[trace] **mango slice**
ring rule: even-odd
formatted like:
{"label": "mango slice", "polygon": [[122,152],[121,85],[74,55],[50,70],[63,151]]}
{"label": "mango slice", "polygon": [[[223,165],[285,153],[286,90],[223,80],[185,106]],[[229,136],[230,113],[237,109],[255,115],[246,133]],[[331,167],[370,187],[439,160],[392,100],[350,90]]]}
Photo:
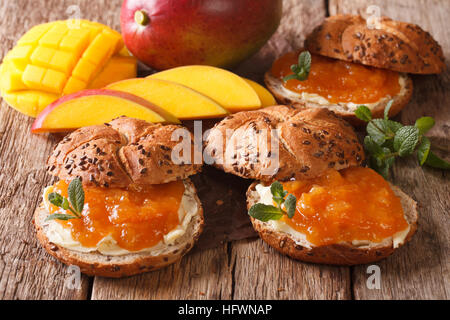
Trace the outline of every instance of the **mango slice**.
{"label": "mango slice", "polygon": [[65,96],[55,101],[46,107],[38,116],[34,122],[31,129],[33,133],[67,131],[86,126],[102,124],[123,115],[144,120],[155,123],[179,123],[178,119],[160,107],[132,94],[118,91],[102,89],[93,89],[89,90],[83,90],[70,95]]}
{"label": "mango slice", "polygon": [[185,86],[172,82],[150,78],[136,78],[121,81],[109,85],[105,88],[114,90],[128,92],[143,98],[165,109],[180,119],[189,119],[206,118],[223,117],[229,113],[213,100]]}
{"label": "mango slice", "polygon": [[264,87],[258,83],[253,81],[249,79],[243,78],[250,86],[254,89],[261,101],[261,107],[265,107],[272,106],[277,104],[275,99],[271,93]]}
{"label": "mango slice", "polygon": [[108,63],[105,67],[91,83],[88,88],[102,88],[112,83],[125,79],[134,78],[137,72],[136,67],[135,59],[133,57],[119,56],[115,56],[110,59]]}
{"label": "mango slice", "polygon": [[100,88],[112,82],[135,77],[137,61],[127,53],[121,35],[117,32],[102,24],[84,20],[51,22],[33,27],[19,39],[16,46],[7,53],[3,61],[0,76],[0,92],[7,103],[14,108],[27,115],[34,117],[50,103],[62,96],[88,88]]}
{"label": "mango slice", "polygon": [[208,66],[192,65],[194,66],[185,66],[171,69],[151,75],[148,78],[158,79],[175,82],[181,84],[207,96],[214,100],[230,112],[235,112],[245,110],[257,109],[261,107],[261,101],[254,89],[243,79],[237,75],[229,71],[219,68]]}

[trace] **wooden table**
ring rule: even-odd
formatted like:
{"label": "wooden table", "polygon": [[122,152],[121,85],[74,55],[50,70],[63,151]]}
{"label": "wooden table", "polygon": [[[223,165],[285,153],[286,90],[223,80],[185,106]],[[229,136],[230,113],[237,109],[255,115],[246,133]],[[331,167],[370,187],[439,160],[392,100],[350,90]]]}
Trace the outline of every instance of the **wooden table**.
{"label": "wooden table", "polygon": [[[448,217],[450,206],[448,172],[418,167],[414,158],[398,162],[393,173],[393,181],[420,203],[420,227],[412,242],[387,259],[377,264],[381,270],[381,289],[367,289],[366,282],[368,277],[367,266],[347,267],[322,266],[300,263],[280,255],[257,238],[225,243],[213,249],[198,250],[188,255],[179,262],[162,270],[124,279],[111,279],[82,276],[79,289],[72,289],[67,284],[68,274],[65,266],[49,256],[36,242],[32,220],[33,211],[41,200],[42,190],[52,180],[43,168],[52,146],[58,141],[56,136],[30,134],[32,119],[15,111],[2,102],[0,116],[0,299],[7,299],[419,299],[446,299],[450,297],[450,235]],[[259,81],[275,57],[282,53],[301,46],[306,34],[327,16],[339,13],[360,13],[366,16],[366,6],[378,4],[382,15],[418,24],[430,32],[442,46],[448,63],[450,59],[450,39],[448,35],[448,18],[450,14],[450,2],[445,0],[367,0],[285,0],[282,24],[273,38],[259,53],[235,71]],[[27,29],[36,24],[69,17],[66,10],[71,4],[79,5],[82,18],[99,21],[119,30],[120,0],[52,0],[40,1],[16,0],[0,2],[0,57],[4,55]],[[448,159],[450,122],[450,71],[438,76],[414,76],[414,94],[411,102],[397,119],[408,125],[420,116],[427,115],[436,118],[436,126],[429,134],[434,145],[439,146],[444,156]]]}

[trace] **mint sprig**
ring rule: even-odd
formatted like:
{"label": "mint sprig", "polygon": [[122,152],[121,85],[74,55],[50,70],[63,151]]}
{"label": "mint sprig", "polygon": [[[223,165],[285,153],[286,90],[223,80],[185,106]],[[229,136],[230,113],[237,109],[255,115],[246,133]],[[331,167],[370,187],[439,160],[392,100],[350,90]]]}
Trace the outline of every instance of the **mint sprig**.
{"label": "mint sprig", "polygon": [[288,75],[282,79],[285,83],[289,80],[294,79],[302,81],[307,80],[308,77],[310,72],[311,64],[311,55],[308,51],[304,51],[299,54],[298,60],[298,64],[294,64],[290,67],[293,74]]}
{"label": "mint sprig", "polygon": [[60,193],[53,192],[48,195],[48,199],[50,203],[65,210],[69,210],[72,214],[60,214],[60,213],[49,215],[46,219],[46,221],[56,219],[61,220],[78,219],[82,217],[81,214],[84,208],[85,194],[82,185],[81,180],[77,177],[71,181],[68,187],[68,191],[69,199],[66,198],[59,194]]}
{"label": "mint sprig", "polygon": [[383,119],[373,119],[370,109],[363,105],[358,107],[355,111],[355,115],[360,119],[368,123],[366,129],[368,135],[365,137],[364,142],[365,149],[369,155],[369,165],[386,179],[389,177],[389,171],[397,157],[405,157],[417,152],[417,156],[419,164],[442,169],[450,169],[450,163],[440,158],[430,151],[431,145],[430,141],[424,134],[434,126],[435,122],[432,117],[422,117],[417,119],[414,126],[405,126],[398,122],[389,119],[388,114],[393,102],[392,99],[386,106]]}
{"label": "mint sprig", "polygon": [[[272,205],[268,205],[260,203],[253,205],[249,210],[248,214],[252,217],[261,221],[266,222],[270,220],[277,220],[282,219],[283,215],[287,215],[290,219],[294,216],[296,209],[296,198],[293,194],[289,194],[283,187],[281,183],[277,181],[272,183],[270,188],[272,195],[273,200],[277,206]],[[284,205],[285,210],[281,207]]]}

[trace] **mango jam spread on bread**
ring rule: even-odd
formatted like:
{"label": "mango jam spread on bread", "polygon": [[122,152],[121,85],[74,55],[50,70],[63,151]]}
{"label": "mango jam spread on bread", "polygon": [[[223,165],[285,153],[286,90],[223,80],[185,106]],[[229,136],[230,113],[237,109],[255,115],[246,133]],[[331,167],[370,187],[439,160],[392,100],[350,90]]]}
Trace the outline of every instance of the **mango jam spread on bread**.
{"label": "mango jam spread on bread", "polygon": [[[359,105],[364,104],[369,108],[376,119],[382,117],[384,109],[391,100],[390,116],[394,116],[407,105],[412,95],[413,83],[407,73],[422,74],[441,73],[445,68],[444,58],[442,49],[432,36],[414,24],[396,21],[382,16],[375,24],[357,15],[336,15],[327,18],[308,35],[304,44],[304,49],[287,53],[275,60],[271,69],[265,73],[265,83],[279,103],[287,104],[296,103],[307,103],[311,107],[329,108],[354,125],[363,125],[361,121],[355,117],[354,112]],[[303,50],[307,50],[310,55],[306,65],[299,55]],[[305,67],[306,76],[296,77],[292,76],[302,71]]]}
{"label": "mango jam spread on bread", "polygon": [[[241,112],[227,117],[212,129],[206,138],[206,149],[216,160],[215,166],[235,175],[256,180],[247,190],[247,200],[249,212],[253,226],[263,240],[279,251],[295,259],[309,262],[342,265],[352,265],[372,262],[385,258],[410,239],[416,229],[418,216],[415,202],[399,189],[385,181],[378,173],[364,166],[364,152],[352,127],[331,111],[321,108],[310,108],[300,105],[267,107],[261,110]],[[266,144],[258,144],[262,141],[252,138],[257,131],[260,137],[263,131],[278,132],[276,141],[267,138]],[[227,148],[221,138],[227,132],[235,132],[228,137]],[[274,166],[275,170],[269,171],[265,169]],[[269,132],[265,137],[272,137]]]}
{"label": "mango jam spread on bread", "polygon": [[[409,226],[405,218],[400,199],[393,191],[387,182],[378,174],[370,168],[358,167],[351,167],[341,170],[329,169],[319,176],[311,179],[282,182],[282,186],[289,194],[293,194],[297,200],[295,213],[292,218],[284,216],[280,219],[280,223],[285,223],[287,228],[291,228],[305,235],[307,241],[316,246],[330,245],[335,243],[360,241],[380,242],[393,235],[398,238],[404,236],[409,230]],[[269,187],[260,184],[255,187],[261,197],[262,203],[272,205],[273,201]],[[395,248],[400,243],[394,243]]]}
{"label": "mango jam spread on bread", "polygon": [[[300,94],[304,97],[324,104],[330,103],[374,104],[383,99],[389,99],[399,94],[401,90],[405,90],[406,80],[398,72],[370,67],[359,64],[334,59],[313,54],[312,56],[311,69],[308,78],[303,81],[293,79],[286,81],[283,85],[286,89]],[[289,52],[278,59],[274,62],[270,72],[273,76],[282,80],[285,77],[292,74],[291,66],[297,63],[298,56],[301,52]]]}
{"label": "mango jam spread on bread", "polygon": [[[121,117],[103,125],[84,127],[66,136],[54,149],[47,163],[48,172],[61,179],[45,189],[42,205],[35,212],[35,224],[39,240],[48,252],[65,263],[78,265],[86,274],[116,277],[126,276],[157,269],[174,262],[190,250],[202,231],[203,221],[203,211],[195,189],[188,177],[200,170],[200,165],[190,164],[175,164],[171,157],[171,151],[178,142],[171,140],[172,132],[183,127],[176,125],[151,124],[137,119]],[[67,203],[51,200],[56,196],[62,199],[69,199],[73,208]],[[77,200],[82,192],[82,207],[77,211]],[[74,180],[80,181],[77,191],[72,184]]]}

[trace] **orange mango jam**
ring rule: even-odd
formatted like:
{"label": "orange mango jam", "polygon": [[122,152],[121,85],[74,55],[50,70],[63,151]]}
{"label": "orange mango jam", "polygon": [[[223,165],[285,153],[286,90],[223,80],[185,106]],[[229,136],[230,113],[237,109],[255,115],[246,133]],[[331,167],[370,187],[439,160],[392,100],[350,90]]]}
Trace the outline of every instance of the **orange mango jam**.
{"label": "orange mango jam", "polygon": [[291,220],[285,215],[282,219],[294,229],[306,235],[308,242],[318,246],[358,240],[369,240],[373,242],[380,242],[384,239],[406,229],[408,225],[404,217],[400,199],[394,193],[387,182],[381,176],[371,169],[359,167],[352,167],[338,171],[330,168],[324,175],[310,180],[300,181],[292,181],[283,183],[285,190],[295,195],[297,199],[297,210]]}
{"label": "orange mango jam", "polygon": [[[178,211],[185,188],[182,180],[164,184],[150,186],[141,191],[112,188],[84,187],[85,195],[85,203],[81,219],[55,220],[66,228],[70,228],[73,239],[79,242],[85,247],[95,247],[100,240],[109,235],[116,241],[118,246],[129,251],[136,251],[154,246],[163,239],[163,236],[175,228],[179,223]],[[56,192],[67,198],[68,183],[64,181],[58,181],[51,192]],[[50,204],[50,214],[57,213],[72,213]]]}
{"label": "orange mango jam", "polygon": [[[307,80],[301,81],[295,79],[289,80],[284,83],[285,88],[298,93],[307,93],[320,95],[332,103],[347,102],[358,103],[374,103],[387,96],[393,97],[400,92],[399,74],[393,71],[369,67],[362,65],[329,58],[317,55],[312,55],[312,59],[310,73]],[[290,69],[291,65],[298,63],[298,52],[291,52],[286,54],[274,62],[271,71],[272,75],[281,79],[286,76],[293,73]]]}

